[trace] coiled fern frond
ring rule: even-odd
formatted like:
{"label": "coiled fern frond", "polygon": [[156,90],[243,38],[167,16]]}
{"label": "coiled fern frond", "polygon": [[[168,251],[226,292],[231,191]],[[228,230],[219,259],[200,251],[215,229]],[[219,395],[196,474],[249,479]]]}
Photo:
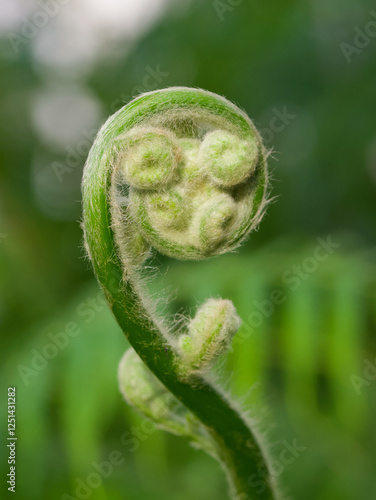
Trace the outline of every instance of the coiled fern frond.
{"label": "coiled fern frond", "polygon": [[[230,251],[239,246],[260,221],[266,204],[267,188],[266,150],[254,125],[244,113],[224,98],[203,90],[184,88],[171,88],[142,95],[110,117],[100,131],[88,157],[83,180],[83,223],[87,250],[99,282],[116,319],[132,346],[120,363],[119,378],[122,391],[127,401],[163,428],[184,436],[219,460],[226,471],[233,498],[270,500],[275,497],[264,453],[254,430],[243,414],[215,384],[209,382],[206,376],[215,359],[227,349],[241,322],[231,301],[209,298],[198,310],[195,317],[177,331],[159,316],[142,280],[143,265],[153,248],[170,257],[185,260],[199,260]],[[265,481],[265,488],[259,493],[250,478],[255,473]]]}

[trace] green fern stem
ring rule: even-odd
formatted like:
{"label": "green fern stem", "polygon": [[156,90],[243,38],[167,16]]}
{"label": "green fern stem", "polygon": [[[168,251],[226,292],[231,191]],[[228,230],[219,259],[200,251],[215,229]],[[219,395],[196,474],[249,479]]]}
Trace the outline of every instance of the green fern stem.
{"label": "green fern stem", "polygon": [[[115,318],[135,351],[155,380],[156,391],[168,390],[175,406],[183,408],[192,417],[182,417],[194,421],[186,435],[218,459],[226,471],[233,498],[269,500],[275,498],[271,477],[259,439],[246,418],[220,389],[208,381],[205,375],[213,359],[227,348],[240,323],[232,304],[228,301],[210,299],[200,309],[177,340],[163,318],[158,316],[142,282],[142,264],[149,254],[150,246],[171,257],[183,259],[202,259],[236,248],[261,219],[265,205],[267,181],[266,154],[259,135],[249,118],[235,106],[223,98],[203,90],[184,88],[171,88],[142,95],[110,117],[100,131],[88,157],[83,180],[83,222],[86,246],[96,275]],[[128,386],[124,390],[134,405],[145,409],[145,396],[137,406],[137,378],[131,395]],[[265,482],[265,489],[257,490],[250,478],[254,473]],[[127,358],[119,376],[128,378],[131,369],[126,364]],[[166,422],[173,432],[184,434],[179,425]],[[140,388],[152,379],[147,375]]]}

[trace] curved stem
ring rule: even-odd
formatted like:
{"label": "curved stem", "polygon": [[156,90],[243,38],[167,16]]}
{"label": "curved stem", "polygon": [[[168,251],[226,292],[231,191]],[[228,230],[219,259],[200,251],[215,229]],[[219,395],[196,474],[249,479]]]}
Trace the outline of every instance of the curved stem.
{"label": "curved stem", "polygon": [[[168,329],[155,314],[140,279],[139,267],[133,263],[131,258],[127,259],[120,255],[114,232],[114,222],[111,210],[110,194],[112,182],[113,161],[105,146],[109,142],[113,141],[123,130],[133,125],[146,109],[141,105],[149,100],[147,95],[128,105],[125,115],[123,110],[112,118],[103,128],[91,153],[86,167],[83,186],[84,222],[85,237],[89,253],[95,272],[116,320],[127,337],[133,348],[148,367],[174,396],[200,420],[214,440],[218,456],[223,464],[230,483],[233,496],[242,500],[252,499],[269,500],[274,498],[270,474],[258,439],[243,416],[217,388],[212,385],[201,374],[195,374],[193,379],[183,379],[179,376],[176,360],[176,351],[168,340]],[[257,482],[249,479],[253,477],[263,481],[263,487]],[[234,113],[230,107],[224,108],[228,114]]]}

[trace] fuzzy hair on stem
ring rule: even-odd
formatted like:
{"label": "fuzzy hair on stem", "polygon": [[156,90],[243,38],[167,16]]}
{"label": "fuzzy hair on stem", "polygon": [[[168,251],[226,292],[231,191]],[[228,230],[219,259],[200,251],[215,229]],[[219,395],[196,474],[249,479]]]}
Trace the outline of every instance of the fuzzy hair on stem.
{"label": "fuzzy hair on stem", "polygon": [[[174,87],[142,94],[111,116],[100,130],[88,157],[83,176],[83,222],[85,245],[95,273],[115,318],[132,346],[131,350],[124,355],[119,367],[119,384],[126,400],[162,428],[184,436],[216,458],[226,472],[232,498],[270,500],[278,498],[268,466],[266,450],[257,431],[245,414],[208,375],[215,360],[227,350],[241,323],[230,300],[209,298],[198,310],[195,316],[177,327],[156,312],[156,305],[148,294],[144,279],[145,262],[154,250],[180,260],[201,260],[236,249],[258,225],[265,210],[268,192],[267,154],[258,131],[246,114],[225,98],[201,89]],[[249,479],[255,474],[263,480],[263,488]]]}

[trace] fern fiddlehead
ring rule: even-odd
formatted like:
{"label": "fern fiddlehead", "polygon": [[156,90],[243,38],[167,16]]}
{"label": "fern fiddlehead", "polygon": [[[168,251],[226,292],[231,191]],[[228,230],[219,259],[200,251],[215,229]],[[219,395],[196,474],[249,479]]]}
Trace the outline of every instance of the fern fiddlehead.
{"label": "fern fiddlehead", "polygon": [[[219,460],[226,471],[233,497],[243,500],[257,498],[268,500],[274,498],[272,481],[259,441],[246,418],[213,383],[209,383],[205,375],[214,361],[229,345],[241,322],[231,301],[219,299],[208,299],[198,310],[195,316],[177,334],[157,313],[142,281],[142,266],[152,248],[170,257],[186,260],[198,260],[224,253],[237,247],[260,221],[265,207],[267,186],[266,152],[259,135],[249,118],[233,104],[221,97],[203,90],[178,87],[143,94],[109,118],[100,131],[90,152],[85,168],[83,182],[83,223],[86,247],[96,275],[116,319],[132,346],[123,357],[119,369],[120,387],[127,401],[163,428],[186,437]],[[263,479],[264,487],[257,490],[250,478],[254,474]]]}

